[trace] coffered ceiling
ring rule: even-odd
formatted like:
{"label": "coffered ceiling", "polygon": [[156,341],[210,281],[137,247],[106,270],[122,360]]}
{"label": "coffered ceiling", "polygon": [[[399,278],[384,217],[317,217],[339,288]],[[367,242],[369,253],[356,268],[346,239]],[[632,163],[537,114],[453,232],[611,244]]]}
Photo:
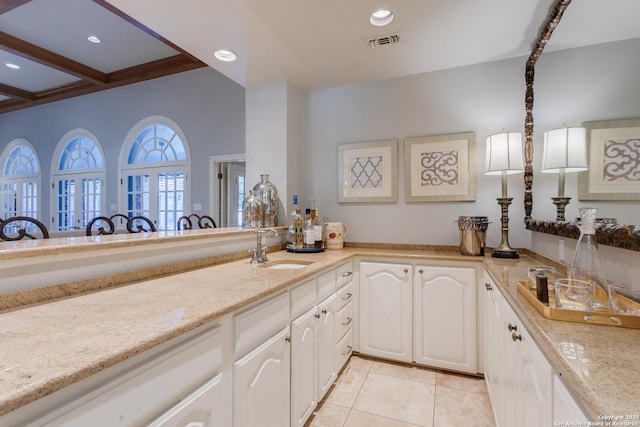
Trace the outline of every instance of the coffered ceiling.
{"label": "coffered ceiling", "polygon": [[[503,59],[528,56],[541,28],[556,0],[326,0],[321,3],[302,0],[0,0],[0,114],[45,103],[206,66],[210,66],[246,88],[286,80],[303,90],[314,90],[417,74]],[[640,0],[573,0],[544,52],[640,37]],[[387,27],[374,27],[368,22],[369,15],[381,7],[395,12],[395,20]],[[213,56],[217,49],[233,50],[239,56],[235,62],[221,62]],[[86,41],[89,35],[97,35],[102,43],[94,44]],[[17,70],[6,67],[7,62],[21,66]]]}
{"label": "coffered ceiling", "polygon": [[[0,0],[0,114],[33,106],[206,66],[203,62],[102,0]],[[92,43],[86,38],[92,35],[98,37],[101,43]]]}

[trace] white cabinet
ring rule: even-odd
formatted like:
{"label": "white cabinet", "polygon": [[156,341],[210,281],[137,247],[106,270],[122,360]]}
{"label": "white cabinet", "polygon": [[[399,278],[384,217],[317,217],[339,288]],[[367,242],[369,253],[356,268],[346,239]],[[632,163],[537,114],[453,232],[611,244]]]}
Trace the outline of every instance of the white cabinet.
{"label": "white cabinet", "polygon": [[487,304],[485,306],[488,311],[485,317],[490,343],[486,346],[487,380],[490,395],[498,425],[503,427],[514,426],[532,427],[552,425],[552,370],[550,365],[504,298],[496,295],[500,292],[489,277],[485,275]]}
{"label": "white cabinet", "polygon": [[557,374],[553,374],[553,417],[554,425],[569,425],[569,422],[576,423],[582,423],[579,425],[587,425],[590,420],[584,413]]}
{"label": "white cabinet", "polygon": [[360,265],[360,302],[359,349],[361,353],[373,356],[407,362],[412,362],[412,306],[411,265],[373,262],[362,261]]}
{"label": "white cabinet", "polygon": [[186,398],[173,408],[168,411],[149,425],[148,427],[214,427],[226,425],[230,422],[224,413],[225,409],[224,401],[226,392],[222,379],[222,374],[219,374]]}
{"label": "white cabinet", "polygon": [[318,399],[321,400],[334,382],[337,377],[336,360],[336,347],[337,345],[335,336],[336,324],[336,311],[335,304],[337,299],[336,294],[334,294],[323,301],[318,307],[319,313],[319,328],[318,335],[319,339],[318,352]]}
{"label": "white cabinet", "polygon": [[318,309],[315,305],[312,309],[300,316],[292,322],[291,331],[291,426],[303,426],[318,404],[318,378],[315,374],[318,370],[318,339],[319,317]]}
{"label": "white cabinet", "polygon": [[417,363],[476,374],[476,292],[475,269],[471,268],[443,266],[427,266],[417,265],[414,270],[413,289],[414,336],[413,345],[413,360]]}
{"label": "white cabinet", "polygon": [[[110,427],[148,424],[153,419],[157,419],[159,414],[167,413],[155,425],[171,426],[174,419],[189,419],[216,421],[216,425],[228,425],[230,421],[230,393],[231,381],[229,372],[225,368],[225,360],[223,350],[224,338],[228,324],[217,326],[151,359],[145,361],[120,376],[110,379],[107,384],[82,396],[35,423],[36,425],[73,427],[100,426]],[[206,387],[199,387],[208,380]],[[218,400],[209,400],[213,396]]]}
{"label": "white cabinet", "polygon": [[234,362],[233,371],[234,388],[233,393],[233,427],[275,426],[289,427],[290,417],[290,329],[288,325],[282,330],[258,347],[239,360]]}

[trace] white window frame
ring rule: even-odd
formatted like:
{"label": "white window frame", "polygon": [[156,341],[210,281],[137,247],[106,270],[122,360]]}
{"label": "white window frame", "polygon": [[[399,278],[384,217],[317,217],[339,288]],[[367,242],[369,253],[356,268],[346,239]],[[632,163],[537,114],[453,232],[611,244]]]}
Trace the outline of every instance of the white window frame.
{"label": "white window frame", "polygon": [[[82,201],[83,196],[82,191],[82,184],[83,179],[101,179],[100,206],[100,212],[96,213],[95,216],[100,216],[105,214],[106,195],[106,162],[103,149],[97,137],[92,133],[85,129],[78,128],[70,131],[61,138],[57,146],[52,160],[51,169],[51,193],[50,202],[52,219],[51,219],[52,227],[58,231],[67,231],[70,229],[60,229],[61,225],[59,222],[58,199],[58,189],[57,185],[60,180],[74,180],[76,184],[76,196],[74,210],[78,221],[73,229],[84,229],[88,222],[93,218],[88,218],[87,221],[82,221],[83,216]],[[67,144],[72,140],[81,137],[88,138],[93,142],[99,151],[103,166],[94,168],[60,170],[59,167],[61,157],[66,148]]]}
{"label": "white window frame", "polygon": [[[119,178],[120,186],[118,206],[118,212],[126,215],[128,211],[127,188],[127,180],[130,175],[150,175],[151,185],[158,183],[158,177],[161,173],[184,172],[183,202],[184,212],[176,217],[190,214],[191,200],[191,188],[190,184],[191,164],[190,146],[184,133],[178,124],[165,116],[150,116],[141,120],[130,129],[121,148],[119,163]],[[163,125],[172,129],[182,142],[185,152],[185,160],[180,160],[138,164],[128,164],[129,153],[136,138],[146,128],[154,125]],[[165,231],[158,226],[158,191],[150,191],[150,209],[148,217],[156,226],[159,231]],[[167,230],[176,230],[176,223],[168,224]]]}
{"label": "white window frame", "polygon": [[[37,152],[31,143],[27,140],[23,138],[16,138],[11,141],[4,149],[0,158],[0,192],[6,184],[18,184],[18,194],[16,199],[20,199],[21,189],[22,184],[27,183],[35,183],[36,187],[36,202],[35,200],[36,209],[35,213],[21,210],[19,206],[15,214],[17,216],[29,216],[37,219],[46,224],[40,217],[42,213],[41,208],[42,191],[41,178],[41,164]],[[37,173],[13,175],[4,175],[4,169],[10,153],[18,146],[27,146],[33,153],[37,166]],[[0,217],[7,216],[0,205]]]}

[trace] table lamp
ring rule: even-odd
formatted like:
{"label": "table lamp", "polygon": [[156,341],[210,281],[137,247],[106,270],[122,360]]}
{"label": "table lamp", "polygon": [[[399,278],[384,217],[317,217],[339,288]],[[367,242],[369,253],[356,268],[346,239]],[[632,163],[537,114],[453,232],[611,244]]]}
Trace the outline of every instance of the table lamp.
{"label": "table lamp", "polygon": [[518,252],[509,246],[508,237],[508,207],[511,203],[513,199],[507,196],[507,175],[523,173],[524,169],[522,142],[522,134],[518,132],[505,132],[489,136],[486,140],[486,148],[485,175],[501,175],[502,179],[502,197],[496,199],[501,207],[501,242],[499,246],[493,249],[492,256],[498,258],[507,258],[514,259],[519,258]]}
{"label": "table lamp", "polygon": [[556,221],[565,221],[565,208],[571,198],[564,196],[565,178],[565,173],[580,172],[588,169],[586,151],[586,129],[581,127],[563,127],[549,131],[544,133],[544,141],[543,158],[541,172],[546,173],[558,173],[558,197],[551,197],[557,209],[556,215]]}

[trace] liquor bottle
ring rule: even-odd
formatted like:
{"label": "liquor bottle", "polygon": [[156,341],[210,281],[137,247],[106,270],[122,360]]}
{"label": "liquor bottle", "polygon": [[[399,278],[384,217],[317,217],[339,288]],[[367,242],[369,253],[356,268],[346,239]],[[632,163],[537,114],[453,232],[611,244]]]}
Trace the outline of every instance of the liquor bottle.
{"label": "liquor bottle", "polygon": [[296,214],[298,207],[297,205],[298,201],[296,194],[293,197],[293,209],[290,217],[289,224],[287,239],[287,249],[291,250],[295,249],[295,238]]}
{"label": "liquor bottle", "polygon": [[297,196],[294,205],[293,221],[294,233],[294,248],[297,250],[303,249],[304,245],[304,221],[303,217],[301,213],[301,208],[297,206]]}
{"label": "liquor bottle", "polygon": [[319,209],[315,208],[312,212],[312,225],[314,232],[314,244],[315,248],[324,248],[323,234],[323,224],[321,216],[320,217]]}
{"label": "liquor bottle", "polygon": [[304,249],[310,249],[315,247],[315,233],[313,228],[312,219],[311,209],[309,208],[305,209],[304,231]]}

